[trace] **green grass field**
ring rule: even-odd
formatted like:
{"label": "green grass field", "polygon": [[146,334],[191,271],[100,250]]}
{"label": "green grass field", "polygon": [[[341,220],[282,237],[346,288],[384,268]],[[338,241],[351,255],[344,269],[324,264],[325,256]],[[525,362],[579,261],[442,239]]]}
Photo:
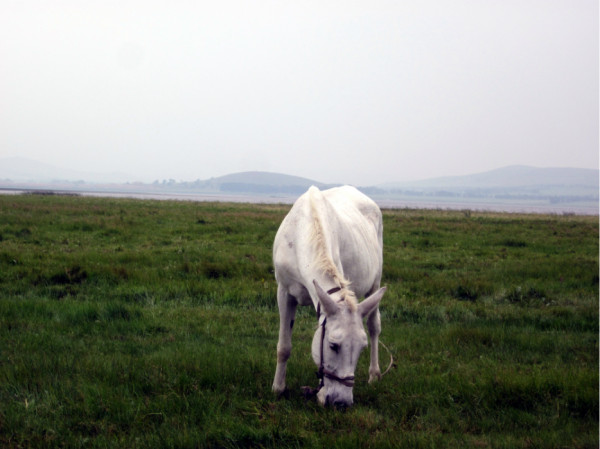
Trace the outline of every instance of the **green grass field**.
{"label": "green grass field", "polygon": [[[309,349],[316,322],[313,311],[302,307],[297,317],[288,372],[289,397],[277,400],[270,390],[275,367],[278,319],[271,253],[274,234],[290,206],[102,199],[82,197],[22,195],[0,197],[0,448],[151,447],[185,448],[208,447],[446,448],[598,448],[598,272],[598,217],[525,215],[417,210],[384,210],[384,284],[389,288],[382,302],[382,341],[391,349],[397,365],[377,384],[367,385],[368,357],[364,352],[356,372],[355,406],[344,412],[323,408],[301,396],[300,386],[317,384]],[[381,351],[381,367],[387,366],[387,352]]]}

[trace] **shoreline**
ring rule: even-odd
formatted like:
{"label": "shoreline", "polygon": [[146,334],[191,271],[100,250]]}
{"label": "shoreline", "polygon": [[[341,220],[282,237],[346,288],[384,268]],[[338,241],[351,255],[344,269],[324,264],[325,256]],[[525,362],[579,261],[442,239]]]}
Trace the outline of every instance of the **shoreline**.
{"label": "shoreline", "polygon": [[[0,187],[0,195],[36,194],[41,195],[64,195],[115,198],[127,198],[145,200],[164,200],[207,202],[226,202],[260,204],[292,204],[298,198],[286,195],[230,194],[226,194],[218,192],[212,193],[151,192],[134,190],[128,191],[111,191],[76,189],[14,188]],[[372,195],[371,198],[383,209],[393,209],[458,210],[488,212],[537,214],[564,215],[580,215],[589,216],[600,215],[598,206],[583,206],[540,204],[521,204],[517,202],[509,203],[487,201],[438,201],[434,198],[424,201],[400,198],[388,198]]]}

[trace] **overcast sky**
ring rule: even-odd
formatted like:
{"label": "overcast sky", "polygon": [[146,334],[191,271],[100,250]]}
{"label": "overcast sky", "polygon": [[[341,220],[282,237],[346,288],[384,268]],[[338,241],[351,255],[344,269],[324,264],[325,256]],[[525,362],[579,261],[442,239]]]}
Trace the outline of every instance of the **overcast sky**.
{"label": "overcast sky", "polygon": [[598,168],[598,69],[599,49],[598,0],[522,0],[266,1],[157,1],[141,0],[93,1],[0,0],[0,157],[21,156],[67,168],[98,172],[124,172],[139,180],[165,179],[196,180],[247,170],[282,172],[323,181],[363,185],[478,172],[514,164]]}

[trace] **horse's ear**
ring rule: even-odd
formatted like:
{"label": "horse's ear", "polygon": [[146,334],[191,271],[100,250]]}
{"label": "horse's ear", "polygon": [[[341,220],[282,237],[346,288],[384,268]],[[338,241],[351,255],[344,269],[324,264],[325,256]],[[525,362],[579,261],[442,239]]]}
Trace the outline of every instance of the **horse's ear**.
{"label": "horse's ear", "polygon": [[316,280],[312,280],[315,287],[320,304],[326,315],[327,316],[332,316],[336,314],[339,309],[335,302],[331,298],[319,285]]}
{"label": "horse's ear", "polygon": [[386,290],[386,287],[382,287],[377,291],[373,294],[367,298],[358,305],[358,311],[362,318],[363,318],[372,312],[378,305],[384,294]]}

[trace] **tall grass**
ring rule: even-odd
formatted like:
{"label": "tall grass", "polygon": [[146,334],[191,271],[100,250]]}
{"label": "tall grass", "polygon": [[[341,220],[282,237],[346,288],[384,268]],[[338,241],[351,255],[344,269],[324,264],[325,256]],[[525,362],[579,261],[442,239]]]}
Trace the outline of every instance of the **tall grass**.
{"label": "tall grass", "polygon": [[274,371],[278,321],[271,255],[273,237],[289,206],[143,201],[50,196],[0,196],[0,447],[236,447],[598,447],[598,217],[552,216],[405,210],[384,210],[384,284],[389,286],[382,303],[382,339],[393,353],[397,366],[378,384],[367,385],[368,357],[360,357],[354,407],[342,414],[303,399],[299,386],[316,384],[309,348],[315,324],[314,312],[302,307],[296,321],[288,373],[289,395],[280,400],[269,391]]}

